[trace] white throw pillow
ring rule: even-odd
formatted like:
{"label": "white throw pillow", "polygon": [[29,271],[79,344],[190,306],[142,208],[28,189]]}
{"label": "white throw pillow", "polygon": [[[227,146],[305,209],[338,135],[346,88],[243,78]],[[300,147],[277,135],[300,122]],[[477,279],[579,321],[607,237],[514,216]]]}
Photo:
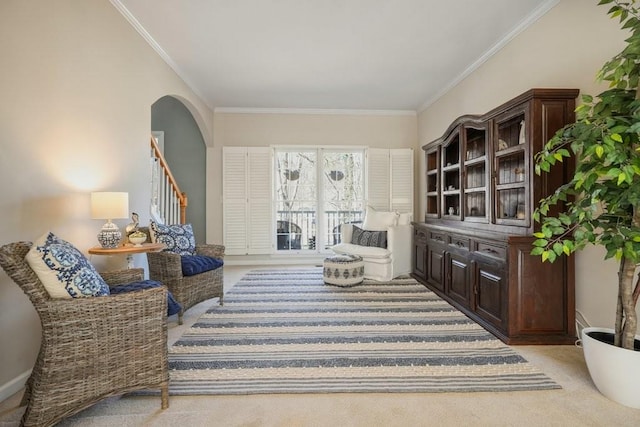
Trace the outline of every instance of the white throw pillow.
{"label": "white throw pillow", "polygon": [[394,226],[398,224],[398,220],[399,214],[395,212],[378,212],[373,207],[368,206],[366,211],[364,223],[362,228],[365,230],[374,231],[386,231],[390,227]]}
{"label": "white throw pillow", "polygon": [[105,296],[110,294],[109,287],[82,253],[71,244],[59,238],[52,233],[47,233],[37,240],[25,257],[26,261],[38,277],[52,298],[72,298],[98,296]]}

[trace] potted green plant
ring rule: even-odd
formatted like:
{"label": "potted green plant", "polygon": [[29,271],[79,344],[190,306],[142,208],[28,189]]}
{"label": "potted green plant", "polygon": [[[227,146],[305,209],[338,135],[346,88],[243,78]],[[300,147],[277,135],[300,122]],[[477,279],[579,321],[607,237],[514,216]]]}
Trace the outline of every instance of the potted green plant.
{"label": "potted green plant", "polygon": [[[604,64],[597,74],[598,81],[609,82],[609,88],[595,97],[583,95],[581,104],[576,110],[576,122],[561,128],[535,157],[536,174],[549,173],[558,162],[570,159],[576,163],[575,173],[555,193],[541,201],[533,214],[534,220],[540,223],[540,231],[535,233],[532,254],[552,263],[559,256],[569,255],[589,244],[600,245],[606,249],[605,259],[615,258],[619,262],[618,293],[615,330],[606,330],[602,328],[584,328],[581,336],[588,368],[595,384],[604,395],[625,405],[640,408],[640,342],[636,336],[637,328],[636,304],[640,295],[640,287],[634,273],[640,262],[640,87],[640,11],[635,1],[601,0],[598,5],[611,5],[608,15],[619,20],[623,29],[631,31],[624,49]],[[612,351],[601,360],[606,373],[596,373],[595,358],[600,359],[600,348]],[[623,369],[618,379],[623,384],[600,384],[604,380],[616,378],[615,368]],[[628,357],[632,367],[620,367]],[[589,354],[596,344],[598,357]]]}

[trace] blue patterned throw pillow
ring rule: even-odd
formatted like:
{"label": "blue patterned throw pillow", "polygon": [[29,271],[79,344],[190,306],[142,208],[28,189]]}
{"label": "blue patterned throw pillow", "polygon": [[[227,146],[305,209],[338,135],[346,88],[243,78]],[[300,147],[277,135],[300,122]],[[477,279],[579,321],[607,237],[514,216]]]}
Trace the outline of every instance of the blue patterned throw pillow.
{"label": "blue patterned throw pillow", "polygon": [[150,229],[155,239],[155,242],[164,244],[167,247],[163,250],[180,255],[195,255],[195,240],[191,224],[185,224],[165,225],[150,221]]}
{"label": "blue patterned throw pillow", "polygon": [[353,224],[353,229],[351,243],[361,246],[365,246],[387,248],[387,231],[370,231],[361,229]]}
{"label": "blue patterned throw pillow", "polygon": [[25,257],[28,264],[36,274],[52,298],[72,298],[110,295],[109,287],[82,253],[71,244],[51,233],[47,233],[36,241]]}

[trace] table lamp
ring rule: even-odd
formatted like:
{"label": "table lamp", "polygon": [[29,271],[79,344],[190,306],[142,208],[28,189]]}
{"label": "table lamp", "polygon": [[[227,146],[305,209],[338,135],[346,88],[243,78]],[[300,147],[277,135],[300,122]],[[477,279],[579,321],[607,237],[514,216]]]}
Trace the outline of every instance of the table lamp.
{"label": "table lamp", "polygon": [[92,219],[106,219],[107,221],[103,226],[97,237],[99,242],[103,248],[115,248],[119,245],[122,235],[117,225],[111,222],[112,219],[119,219],[128,218],[128,192],[93,192],[91,195],[91,215]]}

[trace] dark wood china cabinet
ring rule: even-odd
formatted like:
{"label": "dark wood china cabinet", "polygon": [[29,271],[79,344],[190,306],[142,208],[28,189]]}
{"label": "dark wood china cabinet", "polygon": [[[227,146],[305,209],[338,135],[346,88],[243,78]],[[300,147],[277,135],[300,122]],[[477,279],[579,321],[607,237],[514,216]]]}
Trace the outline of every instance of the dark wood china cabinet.
{"label": "dark wood china cabinet", "polygon": [[532,233],[537,229],[531,215],[539,200],[552,192],[572,174],[574,165],[569,161],[549,174],[539,176],[534,173],[534,156],[559,128],[574,121],[575,100],[578,95],[577,89],[532,89],[485,114],[462,116],[453,122],[442,137],[423,146],[426,171],[425,222],[414,222],[413,251],[413,276],[508,344],[562,344],[575,342],[574,257],[558,259],[554,264],[540,262],[539,257],[531,256]]}

